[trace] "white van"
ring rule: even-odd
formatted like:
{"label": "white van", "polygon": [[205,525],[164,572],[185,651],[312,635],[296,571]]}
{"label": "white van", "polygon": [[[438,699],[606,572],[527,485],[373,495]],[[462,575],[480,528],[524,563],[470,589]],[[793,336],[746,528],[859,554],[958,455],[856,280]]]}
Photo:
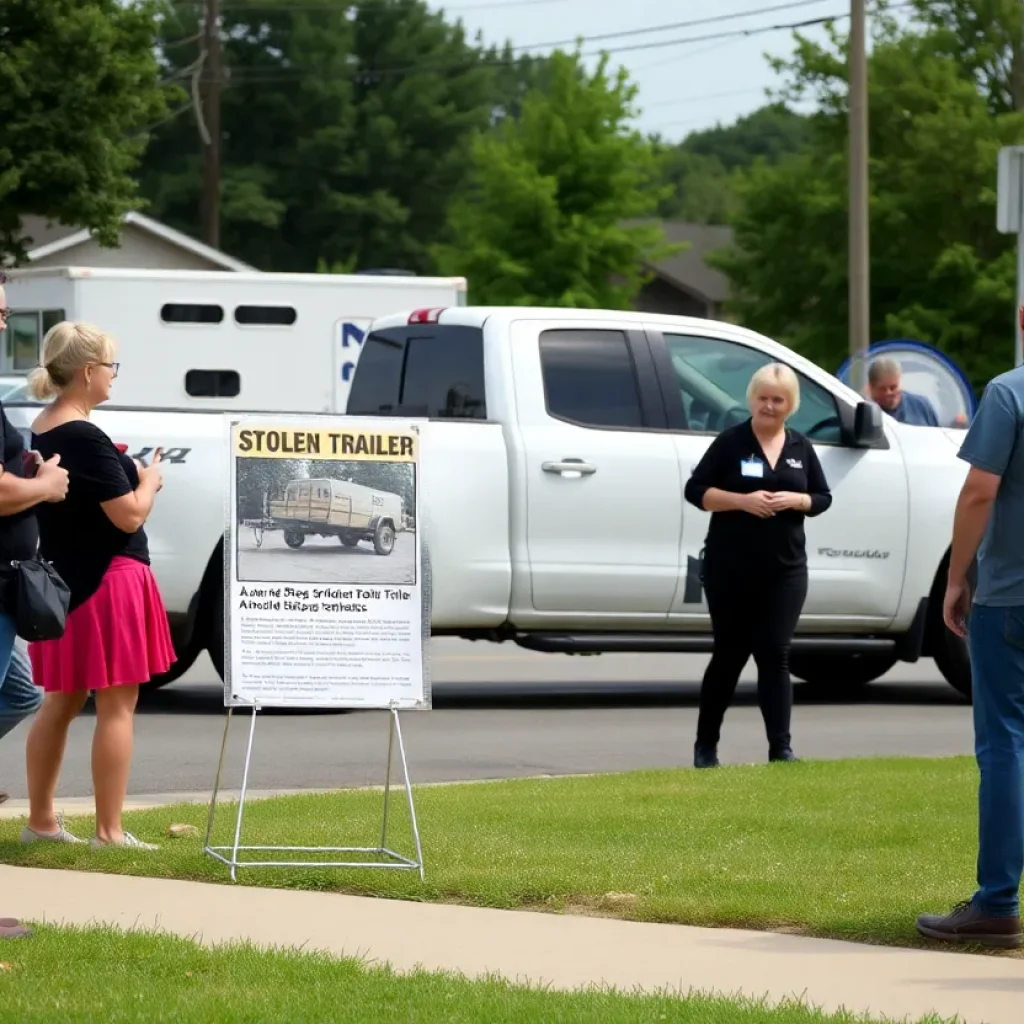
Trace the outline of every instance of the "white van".
{"label": "white van", "polygon": [[364,274],[343,275],[144,270],[62,267],[11,271],[5,292],[11,313],[6,331],[0,333],[0,374],[26,373],[39,364],[41,340],[50,326],[65,319],[94,322],[118,340],[119,374],[113,397],[117,407],[130,409],[343,412],[366,329],[375,318],[409,307],[446,307],[466,304],[466,279]]}

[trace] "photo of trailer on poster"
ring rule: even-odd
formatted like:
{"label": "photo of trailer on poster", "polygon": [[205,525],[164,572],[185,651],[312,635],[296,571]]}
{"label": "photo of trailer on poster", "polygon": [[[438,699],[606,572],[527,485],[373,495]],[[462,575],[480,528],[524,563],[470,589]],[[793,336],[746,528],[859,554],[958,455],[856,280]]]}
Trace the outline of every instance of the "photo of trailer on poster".
{"label": "photo of trailer on poster", "polygon": [[429,635],[429,613],[425,620],[420,522],[420,432],[417,423],[405,420],[264,415],[229,419],[230,497],[227,508],[226,666],[225,703],[229,706],[430,709],[426,664]]}

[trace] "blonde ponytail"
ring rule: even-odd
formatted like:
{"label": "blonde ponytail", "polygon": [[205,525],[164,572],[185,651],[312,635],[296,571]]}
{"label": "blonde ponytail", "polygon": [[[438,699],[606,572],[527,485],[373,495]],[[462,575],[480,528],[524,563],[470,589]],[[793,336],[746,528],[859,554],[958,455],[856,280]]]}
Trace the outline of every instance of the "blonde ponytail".
{"label": "blonde ponytail", "polygon": [[45,400],[53,397],[71,384],[77,372],[91,363],[111,362],[116,348],[113,339],[98,327],[87,323],[62,321],[51,328],[44,337],[42,345],[42,365],[31,372],[28,379],[29,389],[38,400]]}
{"label": "blonde ponytail", "polygon": [[32,396],[38,400],[45,401],[55,397],[59,390],[46,367],[40,366],[31,371],[27,381],[29,390]]}

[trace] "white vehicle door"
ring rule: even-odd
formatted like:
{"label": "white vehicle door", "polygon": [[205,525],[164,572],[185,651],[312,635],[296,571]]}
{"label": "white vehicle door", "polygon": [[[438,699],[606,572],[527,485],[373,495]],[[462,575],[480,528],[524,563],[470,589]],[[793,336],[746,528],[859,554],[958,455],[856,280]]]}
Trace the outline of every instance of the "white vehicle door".
{"label": "white vehicle door", "polygon": [[[801,404],[788,425],[811,438],[833,495],[833,506],[824,514],[806,521],[809,587],[800,629],[818,631],[888,624],[896,614],[900,601],[906,561],[908,521],[908,486],[903,461],[894,433],[887,427],[885,444],[871,449],[845,446],[837,396],[795,367],[801,385]],[[664,349],[660,348],[658,331],[649,332],[656,362],[666,351],[682,403],[683,429],[675,435],[683,479],[687,479],[719,430],[748,418],[746,389],[753,372],[774,358],[760,349],[735,340],[702,335],[664,332]],[[697,560],[706,536],[710,514],[686,504],[679,563],[684,568],[673,604],[672,617],[693,623],[694,629],[709,624],[707,608],[696,574]]]}
{"label": "white vehicle door", "polygon": [[683,485],[673,436],[667,431],[663,402],[645,334],[632,323],[609,320],[556,322],[525,319],[511,323],[511,356],[517,394],[518,475],[526,483],[522,518],[532,591],[532,612],[524,609],[534,623],[557,617],[560,627],[619,627],[666,622],[678,579]]}

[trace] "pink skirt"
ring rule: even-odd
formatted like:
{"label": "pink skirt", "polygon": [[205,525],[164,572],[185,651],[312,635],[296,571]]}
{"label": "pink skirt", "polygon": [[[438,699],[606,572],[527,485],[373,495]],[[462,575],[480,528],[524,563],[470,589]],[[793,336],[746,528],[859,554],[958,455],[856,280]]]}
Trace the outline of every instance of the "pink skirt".
{"label": "pink skirt", "polygon": [[166,612],[150,567],[134,559],[120,556],[114,558],[97,591],[69,614],[64,635],[59,639],[28,644],[35,683],[48,692],[83,692],[124,685],[140,685],[169,670],[175,659]]}

